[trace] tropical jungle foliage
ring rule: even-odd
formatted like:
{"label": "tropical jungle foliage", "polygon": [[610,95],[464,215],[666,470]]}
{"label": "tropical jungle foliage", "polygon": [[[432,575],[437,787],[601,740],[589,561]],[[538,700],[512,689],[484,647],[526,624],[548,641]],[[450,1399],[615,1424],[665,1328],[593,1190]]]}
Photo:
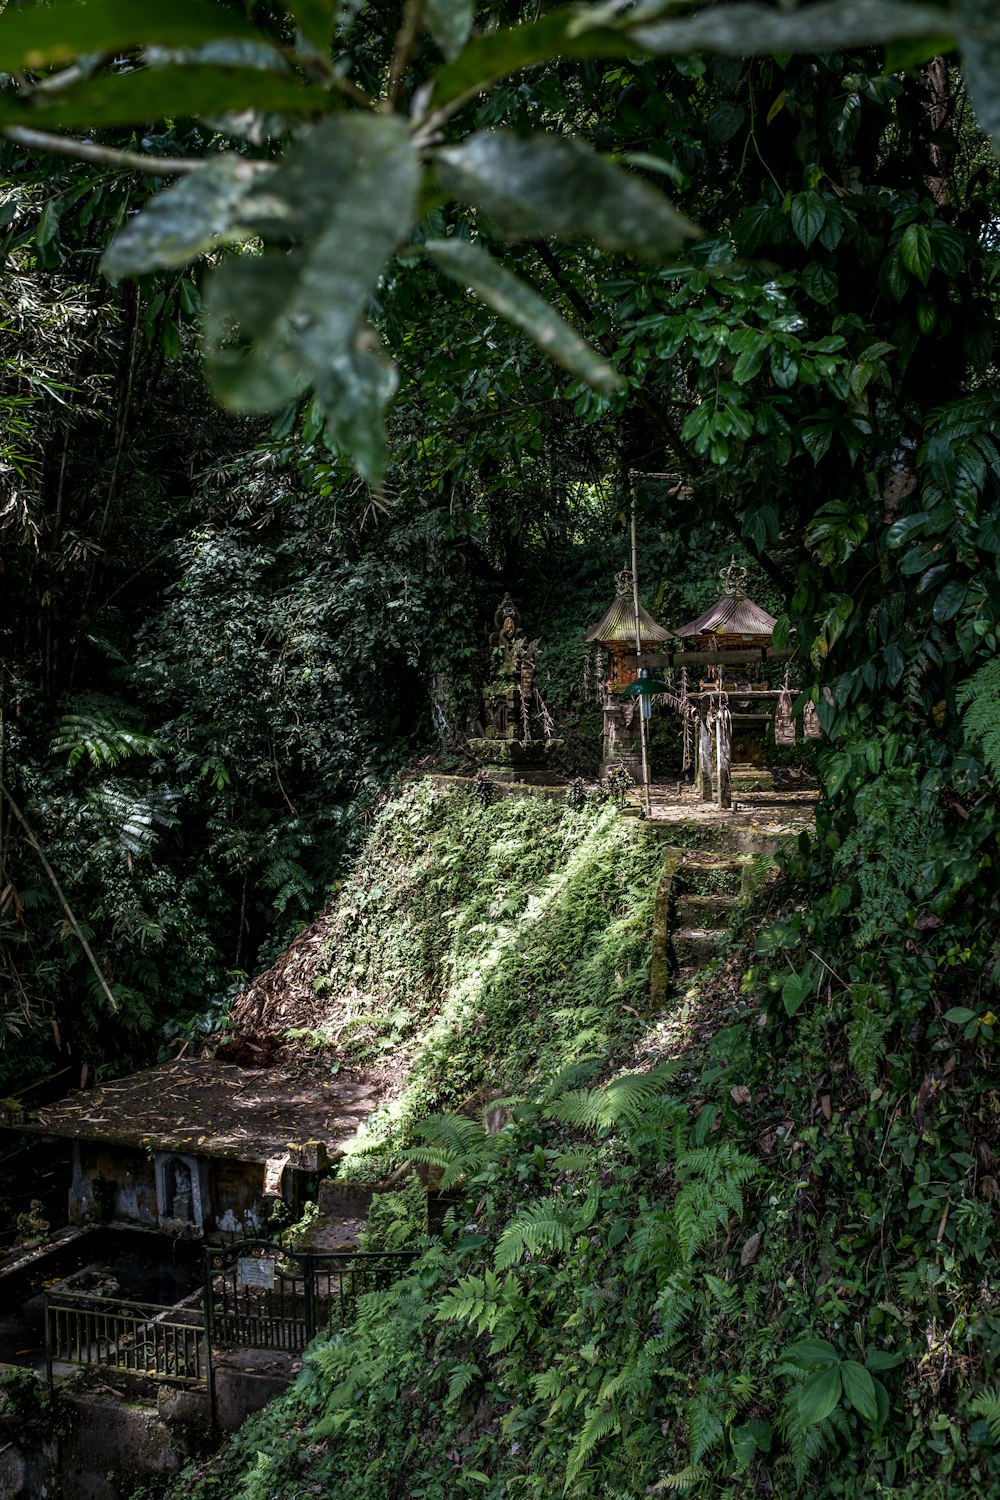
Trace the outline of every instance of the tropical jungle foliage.
{"label": "tropical jungle foliage", "polygon": [[4,1073],[11,1081],[68,1058],[121,1066],[153,1053],[162,1027],[212,1025],[241,976],[314,909],[357,849],[361,817],[396,766],[436,743],[454,754],[486,673],[482,626],[507,586],[549,644],[554,704],[580,731],[567,771],[588,770],[579,633],[605,601],[632,493],[641,509],[644,600],[672,621],[708,596],[729,542],[745,551],[826,731],[817,833],[790,850],[775,919],[746,935],[731,1023],[675,1077],[645,1072],[632,1084],[538,1076],[493,1146],[452,1122],[419,1149],[466,1152],[470,1199],[416,1277],[366,1310],[353,1342],[319,1348],[288,1413],[303,1442],[276,1448],[251,1430],[230,1484],[262,1497],[333,1479],[353,1453],[352,1489],[445,1495],[793,1487],[822,1451],[825,1494],[955,1492],[992,1482],[998,1407],[994,1315],[996,864],[1000,470],[995,389],[998,5],[825,0],[799,5],[525,2],[119,4],[55,2],[0,15],[4,262],[2,340],[4,588],[0,729]]}

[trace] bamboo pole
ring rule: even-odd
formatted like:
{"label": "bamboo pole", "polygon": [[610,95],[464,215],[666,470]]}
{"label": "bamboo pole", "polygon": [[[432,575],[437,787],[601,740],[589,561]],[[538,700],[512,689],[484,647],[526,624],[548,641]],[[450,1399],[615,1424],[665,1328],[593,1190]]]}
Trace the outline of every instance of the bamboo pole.
{"label": "bamboo pole", "polygon": [[112,1011],[117,1012],[119,1007],[86,937],[82,930],[53,869],[30,826],[6,786],[0,781],[0,794],[4,797],[21,827],[28,842],[36,854],[59,900],[63,912],[78,940],[97,978]]}
{"label": "bamboo pole", "polygon": [[[637,534],[637,506],[634,476],[631,483],[631,550],[633,597],[637,655],[641,655],[641,631],[639,609]],[[646,817],[650,817],[650,795],[647,738],[647,721],[643,712],[643,703],[640,695],[638,702],[640,721],[640,733],[642,774]]]}

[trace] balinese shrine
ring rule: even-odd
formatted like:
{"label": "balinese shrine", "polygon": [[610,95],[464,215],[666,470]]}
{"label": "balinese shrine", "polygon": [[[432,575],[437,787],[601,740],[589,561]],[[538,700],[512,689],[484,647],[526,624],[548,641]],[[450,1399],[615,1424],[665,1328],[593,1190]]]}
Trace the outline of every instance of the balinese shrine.
{"label": "balinese shrine", "polygon": [[671,632],[658,625],[640,604],[638,611],[638,632],[632,573],[625,569],[615,577],[616,590],[614,600],[597,624],[585,633],[583,640],[600,648],[606,654],[606,669],[599,687],[603,711],[603,742],[601,772],[603,776],[611,762],[622,762],[637,783],[641,778],[640,705],[636,698],[624,698],[620,695],[637,677],[636,651],[638,643],[641,653],[652,652],[671,640]]}
{"label": "balinese shrine", "polygon": [[767,659],[776,619],[747,596],[745,589],[746,570],[737,566],[734,557],[722,574],[726,591],[704,613],[680,627],[676,633],[691,651],[706,654],[699,681],[689,683],[689,697],[703,710],[711,707],[711,694],[724,694],[731,718],[731,774],[747,790],[766,790],[773,784],[767,769],[768,727],[773,716],[778,692],[771,690],[767,677]]}

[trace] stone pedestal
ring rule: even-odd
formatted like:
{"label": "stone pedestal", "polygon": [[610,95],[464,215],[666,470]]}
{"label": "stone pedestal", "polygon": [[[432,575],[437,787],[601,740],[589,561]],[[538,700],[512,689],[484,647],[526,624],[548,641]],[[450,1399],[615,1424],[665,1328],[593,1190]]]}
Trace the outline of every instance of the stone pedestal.
{"label": "stone pedestal", "polygon": [[615,762],[623,764],[636,783],[642,783],[642,766],[640,716],[638,705],[626,705],[619,701],[614,700],[605,704],[603,712],[603,734],[601,774],[606,774],[608,767]]}

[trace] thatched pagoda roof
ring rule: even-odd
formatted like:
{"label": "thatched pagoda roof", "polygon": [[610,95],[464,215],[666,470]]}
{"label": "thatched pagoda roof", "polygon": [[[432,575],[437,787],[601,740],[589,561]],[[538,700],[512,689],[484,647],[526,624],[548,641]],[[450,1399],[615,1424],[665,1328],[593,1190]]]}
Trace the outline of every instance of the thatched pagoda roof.
{"label": "thatched pagoda roof", "polygon": [[[588,643],[597,643],[603,646],[617,645],[636,649],[636,617],[630,575],[627,580],[627,593],[624,586],[627,575],[622,574],[616,597],[599,622],[585,633],[584,640]],[[640,604],[639,609],[639,636],[643,647],[670,641],[672,633],[657,624]]]}
{"label": "thatched pagoda roof", "polygon": [[771,637],[777,619],[742,593],[726,593],[701,615],[678,629],[675,634],[682,637],[710,634]]}

